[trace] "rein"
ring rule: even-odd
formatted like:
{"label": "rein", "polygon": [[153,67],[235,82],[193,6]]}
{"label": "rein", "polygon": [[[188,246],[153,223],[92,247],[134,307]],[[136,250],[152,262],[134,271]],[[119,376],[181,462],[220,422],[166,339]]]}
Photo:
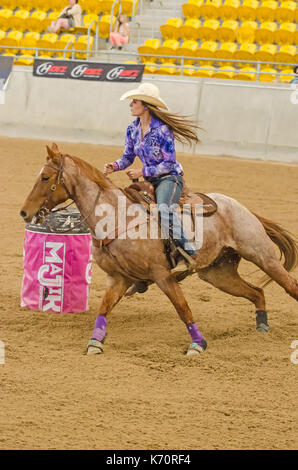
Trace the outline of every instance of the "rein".
{"label": "rein", "polygon": [[[50,189],[53,193],[56,189],[58,184],[62,184],[67,194],[72,201],[72,202],[65,206],[50,211],[46,206],[48,200],[47,198],[38,213],[42,216],[46,218],[50,213],[54,213],[65,209],[72,205],[75,202],[72,197],[63,179],[62,172],[63,174],[65,160],[65,156],[61,154],[61,160],[60,167],[58,168],[48,163],[44,165],[53,169],[57,172],[55,182],[51,185]],[[69,229],[58,232],[61,233],[68,233],[74,229],[79,227],[85,223],[90,216],[94,210],[96,206],[99,199],[100,193],[100,187],[99,189],[93,207],[89,214],[79,222]],[[54,229],[49,222],[47,223],[52,231]]]}

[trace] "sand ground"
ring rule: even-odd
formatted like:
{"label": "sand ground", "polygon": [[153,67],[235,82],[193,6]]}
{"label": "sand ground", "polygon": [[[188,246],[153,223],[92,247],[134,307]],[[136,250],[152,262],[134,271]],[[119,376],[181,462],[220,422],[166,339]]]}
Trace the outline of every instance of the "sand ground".
{"label": "sand ground", "polygon": [[[108,328],[109,334],[103,355],[90,357],[83,354],[93,328],[97,307],[104,291],[105,274],[94,264],[89,312],[79,314],[53,314],[21,309],[19,305],[22,276],[22,256],[24,236],[24,224],[18,214],[21,206],[33,184],[45,158],[45,141],[1,138],[0,143],[1,235],[1,266],[0,339],[5,345],[6,363],[0,366],[0,449],[293,449],[297,447],[297,366],[290,361],[292,341],[298,339],[297,318],[297,303],[274,282],[265,289],[271,331],[267,334],[256,333],[254,307],[245,300],[226,295],[193,276],[182,284],[196,321],[208,341],[208,350],[197,358],[187,358],[182,354],[190,342],[187,332],[167,298],[154,286],[145,294],[122,300],[111,314]],[[203,192],[221,192],[233,197],[260,215],[278,222],[297,236],[298,166],[220,157],[180,156],[190,188]],[[67,143],[59,145],[64,152],[79,156],[100,168],[121,154],[121,148]],[[253,265],[243,263],[240,270],[250,282],[257,282],[260,276]],[[112,175],[114,181],[121,186],[128,183],[124,174]]]}

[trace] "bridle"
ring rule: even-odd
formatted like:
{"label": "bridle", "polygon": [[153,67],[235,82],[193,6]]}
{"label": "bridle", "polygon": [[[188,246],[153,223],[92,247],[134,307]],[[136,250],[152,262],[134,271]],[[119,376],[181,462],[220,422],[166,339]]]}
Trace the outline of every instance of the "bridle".
{"label": "bridle", "polygon": [[[64,181],[63,177],[63,173],[65,161],[65,155],[61,155],[60,167],[57,167],[49,163],[45,163],[44,166],[51,168],[56,171],[56,177],[54,183],[51,185],[50,190],[51,191],[45,200],[38,212],[38,216],[45,218],[51,213],[54,213],[63,210],[67,208],[75,202],[70,193]],[[49,195],[54,192],[59,184],[62,184],[68,196],[71,201],[68,205],[51,210],[46,206],[49,201]],[[80,227],[90,216],[93,213],[99,199],[100,193],[100,187],[95,200],[94,206],[88,215],[84,218],[80,220],[80,222],[76,224],[69,229],[61,231],[59,229],[59,233],[67,233],[78,227]],[[54,231],[49,221],[48,222],[50,229]]]}

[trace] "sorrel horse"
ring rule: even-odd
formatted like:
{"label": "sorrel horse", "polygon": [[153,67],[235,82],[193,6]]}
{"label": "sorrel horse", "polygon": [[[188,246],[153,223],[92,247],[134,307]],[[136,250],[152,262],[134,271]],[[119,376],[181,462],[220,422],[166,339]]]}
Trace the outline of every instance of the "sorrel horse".
{"label": "sorrel horse", "polygon": [[[19,213],[27,223],[35,216],[38,221],[41,216],[69,198],[74,200],[82,216],[90,228],[92,236],[95,240],[94,257],[97,263],[107,274],[106,290],[100,305],[92,337],[87,347],[87,354],[98,354],[103,352],[103,342],[106,332],[107,317],[128,289],[136,282],[143,281],[156,284],[170,299],[182,321],[186,324],[192,339],[196,338],[189,347],[187,355],[201,353],[208,345],[198,329],[195,333],[189,325],[195,325],[192,314],[176,278],[171,275],[169,264],[163,249],[163,242],[159,239],[136,239],[116,237],[107,247],[95,241],[103,238],[98,227],[98,221],[102,213],[102,208],[108,204],[117,207],[117,198],[124,195],[102,172],[77,157],[61,154],[55,143],[51,148],[47,147],[47,160],[40,172],[36,182]],[[263,289],[254,286],[242,279],[237,271],[240,259],[243,258],[255,264],[273,280],[283,287],[288,294],[298,301],[298,283],[288,272],[298,264],[298,247],[292,236],[276,223],[255,215],[235,200],[222,194],[208,194],[217,204],[218,208],[217,212],[204,220],[202,247],[195,256],[195,270],[200,278],[231,295],[246,298],[255,305],[257,329],[261,333],[269,330]],[[274,245],[276,244],[284,258],[283,265],[276,255]],[[116,224],[122,214],[116,212]],[[132,203],[127,199],[127,208]]]}

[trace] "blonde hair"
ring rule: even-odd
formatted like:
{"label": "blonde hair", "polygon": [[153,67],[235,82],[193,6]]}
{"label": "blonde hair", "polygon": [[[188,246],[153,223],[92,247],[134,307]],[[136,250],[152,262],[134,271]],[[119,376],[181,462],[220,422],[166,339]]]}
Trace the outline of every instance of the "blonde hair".
{"label": "blonde hair", "polygon": [[200,143],[200,140],[197,133],[200,128],[196,123],[196,122],[190,119],[186,116],[173,113],[160,109],[155,106],[145,102],[143,103],[148,109],[151,116],[160,120],[166,124],[173,131],[175,139],[181,143],[187,143],[188,145]]}

